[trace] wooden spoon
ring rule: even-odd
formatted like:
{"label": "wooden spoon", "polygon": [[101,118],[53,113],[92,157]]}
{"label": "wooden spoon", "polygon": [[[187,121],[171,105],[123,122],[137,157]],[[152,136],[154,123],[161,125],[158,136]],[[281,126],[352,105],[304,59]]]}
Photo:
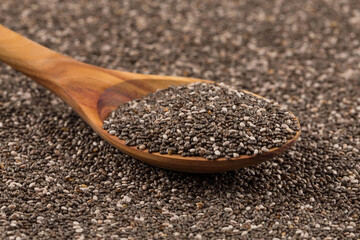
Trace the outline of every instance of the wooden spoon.
{"label": "wooden spoon", "polygon": [[122,103],[141,97],[158,89],[166,88],[172,85],[181,85],[196,82],[202,82],[211,83],[212,81],[190,78],[169,76],[147,75],[106,69],[83,63],[55,52],[28,39],[0,25],[0,60],[26,75],[54,93],[69,105],[103,138],[117,148],[134,158],[155,166],[184,172],[207,173],[226,171],[257,164],[269,159],[282,152],[294,144],[300,135],[300,131],[290,140],[280,148],[273,148],[268,152],[253,156],[242,155],[229,161],[223,158],[214,161],[199,157],[182,157],[178,155],[162,155],[158,153],[150,153],[146,150],[139,150],[135,147],[126,146],[124,141],[119,139],[102,129],[103,123],[109,113],[114,110]]}

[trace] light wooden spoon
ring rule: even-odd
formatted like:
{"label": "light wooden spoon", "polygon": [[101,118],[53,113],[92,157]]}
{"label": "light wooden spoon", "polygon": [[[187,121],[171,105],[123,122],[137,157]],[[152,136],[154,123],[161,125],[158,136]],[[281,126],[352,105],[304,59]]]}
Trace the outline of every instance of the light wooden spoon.
{"label": "light wooden spoon", "polygon": [[172,85],[181,85],[196,82],[202,82],[211,83],[212,81],[190,78],[169,76],[147,75],[106,69],[83,63],[55,52],[28,39],[0,25],[0,60],[26,75],[54,93],[69,105],[103,138],[117,148],[134,158],[155,166],[184,172],[207,173],[226,171],[257,164],[269,159],[282,152],[294,144],[300,135],[300,131],[290,140],[280,148],[272,148],[269,152],[250,156],[245,155],[229,160],[222,158],[214,161],[199,157],[182,157],[178,155],[162,155],[158,153],[150,153],[146,150],[139,150],[135,147],[126,146],[123,140],[121,140],[102,129],[103,123],[109,113],[114,110],[122,103],[141,97],[158,89],[166,88]]}

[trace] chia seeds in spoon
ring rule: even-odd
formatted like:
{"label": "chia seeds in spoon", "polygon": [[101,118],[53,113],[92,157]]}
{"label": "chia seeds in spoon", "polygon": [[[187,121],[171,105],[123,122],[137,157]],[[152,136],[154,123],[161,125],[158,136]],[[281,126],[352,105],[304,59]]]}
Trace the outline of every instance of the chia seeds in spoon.
{"label": "chia seeds in spoon", "polygon": [[297,121],[294,115],[274,101],[257,97],[223,84],[192,83],[187,85],[169,87],[122,105],[116,110],[112,112],[104,122],[103,128],[124,141],[127,146],[136,146],[141,150],[148,149],[149,153],[158,152],[165,154],[178,154],[182,156],[200,156],[212,160],[223,157],[227,159],[239,157],[241,155],[255,155],[267,152],[272,148],[281,146],[294,137],[299,128]]}

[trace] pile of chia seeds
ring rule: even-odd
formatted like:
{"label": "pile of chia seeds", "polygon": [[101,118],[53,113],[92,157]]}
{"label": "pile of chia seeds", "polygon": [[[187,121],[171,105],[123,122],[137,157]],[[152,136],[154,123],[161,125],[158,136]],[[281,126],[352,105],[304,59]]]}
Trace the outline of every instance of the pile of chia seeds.
{"label": "pile of chia seeds", "polygon": [[239,157],[241,155],[255,155],[266,152],[275,147],[280,147],[293,137],[300,128],[294,115],[281,106],[276,102],[267,99],[263,99],[236,89],[222,83],[209,84],[205,83],[194,83],[186,85],[169,87],[122,105],[105,120],[103,127],[111,134],[116,136],[125,141],[127,146],[136,146],[141,150],[148,149],[149,153],[156,152],[163,154],[178,154],[182,156],[200,156],[212,160],[223,157],[227,159]]}

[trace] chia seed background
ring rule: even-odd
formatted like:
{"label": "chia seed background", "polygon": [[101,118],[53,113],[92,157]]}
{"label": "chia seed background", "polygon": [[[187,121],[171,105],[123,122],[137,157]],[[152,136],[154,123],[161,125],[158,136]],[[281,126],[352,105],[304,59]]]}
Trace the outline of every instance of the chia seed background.
{"label": "chia seed background", "polygon": [[257,166],[220,174],[198,175],[179,173],[155,168],[132,159],[112,147],[95,134],[73,111],[54,95],[4,64],[0,64],[0,238],[7,239],[92,238],[129,239],[205,239],[218,238],[271,239],[275,238],[360,239],[360,158],[360,2],[355,0],[256,1],[136,1],[78,1],[0,0],[0,23],[50,48],[85,62],[104,67],[144,73],[189,76],[220,81],[249,90],[285,105],[299,118],[302,125],[302,137],[291,150],[272,160]]}

